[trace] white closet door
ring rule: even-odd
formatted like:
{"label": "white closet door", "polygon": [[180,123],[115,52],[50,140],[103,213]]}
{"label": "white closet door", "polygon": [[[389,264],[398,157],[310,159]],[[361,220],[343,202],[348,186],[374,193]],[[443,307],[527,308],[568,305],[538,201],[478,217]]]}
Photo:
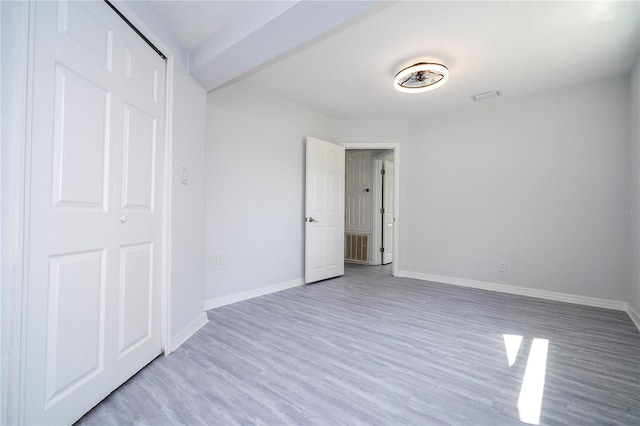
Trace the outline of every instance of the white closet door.
{"label": "white closet door", "polygon": [[113,375],[118,385],[127,379],[161,352],[161,328],[160,313],[161,309],[162,239],[162,213],[165,113],[165,61],[138,36],[127,27],[127,35],[123,48],[119,53],[123,57],[124,67],[120,88],[123,98],[123,103],[117,114],[119,122],[115,130],[123,132],[114,168],[117,185],[113,192],[117,200],[114,209],[119,220],[114,221],[119,231],[114,235],[117,239],[119,273],[118,277],[117,362]]}
{"label": "white closet door", "polygon": [[162,204],[165,92],[165,62],[148,46],[103,2],[35,2],[35,38],[30,179],[25,402],[25,423],[71,424],[161,352],[161,300]]}

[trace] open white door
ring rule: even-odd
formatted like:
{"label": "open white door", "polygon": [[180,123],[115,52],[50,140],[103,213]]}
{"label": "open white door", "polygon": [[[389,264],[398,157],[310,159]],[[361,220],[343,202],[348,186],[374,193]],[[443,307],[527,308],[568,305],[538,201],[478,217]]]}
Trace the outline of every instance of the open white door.
{"label": "open white door", "polygon": [[310,283],[344,274],[344,219],[345,148],[341,146],[307,136],[306,143],[306,178],[305,201],[305,283]]}
{"label": "open white door", "polygon": [[394,234],[394,224],[395,220],[394,205],[394,156],[392,154],[385,157],[383,161],[385,172],[383,176],[383,198],[382,202],[383,208],[382,212],[383,230],[383,243],[384,251],[382,257],[382,264],[388,264],[393,262]]}

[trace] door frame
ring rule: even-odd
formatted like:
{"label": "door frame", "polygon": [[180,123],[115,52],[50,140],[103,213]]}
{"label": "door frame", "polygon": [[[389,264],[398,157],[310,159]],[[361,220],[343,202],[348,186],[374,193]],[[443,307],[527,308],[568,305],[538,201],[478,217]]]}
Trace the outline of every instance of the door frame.
{"label": "door frame", "polygon": [[[3,231],[2,278],[9,277],[9,283],[2,280],[1,297],[2,331],[13,330],[2,342],[0,356],[1,362],[0,369],[1,387],[0,402],[1,410],[0,424],[24,424],[25,414],[26,344],[27,322],[30,213],[31,135],[33,103],[33,85],[35,41],[35,1],[31,0],[2,7],[2,13],[14,19],[16,30],[10,29],[10,35],[15,35],[16,56],[8,64],[26,72],[16,72],[14,88],[3,107],[18,112],[9,121],[3,120],[3,133],[13,137],[16,142],[9,159],[2,162],[16,165],[6,171],[2,169],[2,180],[15,181],[15,193],[9,201],[2,199],[2,224],[12,224],[11,235],[5,239]],[[172,352],[171,310],[171,246],[172,192],[171,188],[173,140],[173,100],[175,55],[173,51],[132,9],[120,1],[116,7],[139,30],[166,55],[166,66],[165,153],[164,157],[162,246],[161,309],[162,349],[165,356]]]}
{"label": "door frame", "polygon": [[[383,195],[384,191],[380,172],[384,167],[385,158],[393,154],[393,152],[386,152],[373,157],[373,181],[372,190],[374,191],[373,218],[372,222],[373,226],[373,247],[382,247],[383,245],[383,219],[380,210],[383,206]],[[383,256],[379,250],[373,252],[376,257],[369,263],[373,265],[383,265]],[[384,244],[389,245],[389,242],[384,242]],[[393,249],[393,241],[391,245]],[[395,165],[395,158],[394,160],[394,167]],[[394,208],[395,206],[395,199],[394,201]]]}
{"label": "door frame", "polygon": [[354,150],[393,150],[394,156],[394,207],[395,219],[393,245],[393,250],[394,256],[392,264],[392,276],[398,276],[399,272],[399,266],[400,252],[399,248],[400,234],[400,201],[399,197],[400,193],[400,153],[401,147],[399,143],[373,143],[363,142],[357,143],[350,142],[346,143],[340,143],[345,149]]}

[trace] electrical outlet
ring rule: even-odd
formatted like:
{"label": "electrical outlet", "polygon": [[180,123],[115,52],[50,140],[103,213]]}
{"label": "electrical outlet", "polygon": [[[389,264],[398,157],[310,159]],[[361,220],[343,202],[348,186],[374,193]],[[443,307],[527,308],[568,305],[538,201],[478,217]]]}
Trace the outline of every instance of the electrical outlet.
{"label": "electrical outlet", "polygon": [[216,254],[215,259],[215,261],[217,265],[221,265],[224,264],[224,258],[223,254]]}
{"label": "electrical outlet", "polygon": [[499,264],[499,272],[507,272],[507,262],[505,261],[500,261]]}

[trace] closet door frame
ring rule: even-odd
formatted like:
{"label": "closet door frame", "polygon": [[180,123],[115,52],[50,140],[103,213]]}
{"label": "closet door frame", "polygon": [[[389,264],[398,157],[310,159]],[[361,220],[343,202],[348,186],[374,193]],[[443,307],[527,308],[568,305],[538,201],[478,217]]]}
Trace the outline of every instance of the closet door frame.
{"label": "closet door frame", "polygon": [[[3,231],[2,278],[10,278],[2,286],[2,330],[9,331],[2,343],[2,394],[0,400],[1,416],[0,424],[24,424],[25,415],[26,349],[26,326],[27,322],[30,212],[31,135],[33,104],[38,101],[33,96],[33,84],[35,44],[35,0],[2,5],[2,20],[16,23],[14,27],[7,30],[17,53],[8,59],[9,66],[19,70],[11,81],[3,81],[3,99],[7,94],[7,98],[3,103],[3,136],[8,135],[13,139],[8,159],[3,157],[3,164],[11,163],[15,165],[7,171],[2,170],[3,178],[15,182],[14,193],[3,199],[2,224],[9,223],[13,229]],[[171,241],[172,195],[171,191],[172,161],[173,95],[175,54],[129,7],[120,2],[116,8],[155,45],[166,55],[166,95],[164,157],[162,190],[163,194],[162,218],[162,262],[161,295],[162,350],[165,356],[172,352],[171,330]],[[9,109],[15,112],[6,121],[4,112]],[[4,90],[9,84],[13,85],[11,90]]]}

